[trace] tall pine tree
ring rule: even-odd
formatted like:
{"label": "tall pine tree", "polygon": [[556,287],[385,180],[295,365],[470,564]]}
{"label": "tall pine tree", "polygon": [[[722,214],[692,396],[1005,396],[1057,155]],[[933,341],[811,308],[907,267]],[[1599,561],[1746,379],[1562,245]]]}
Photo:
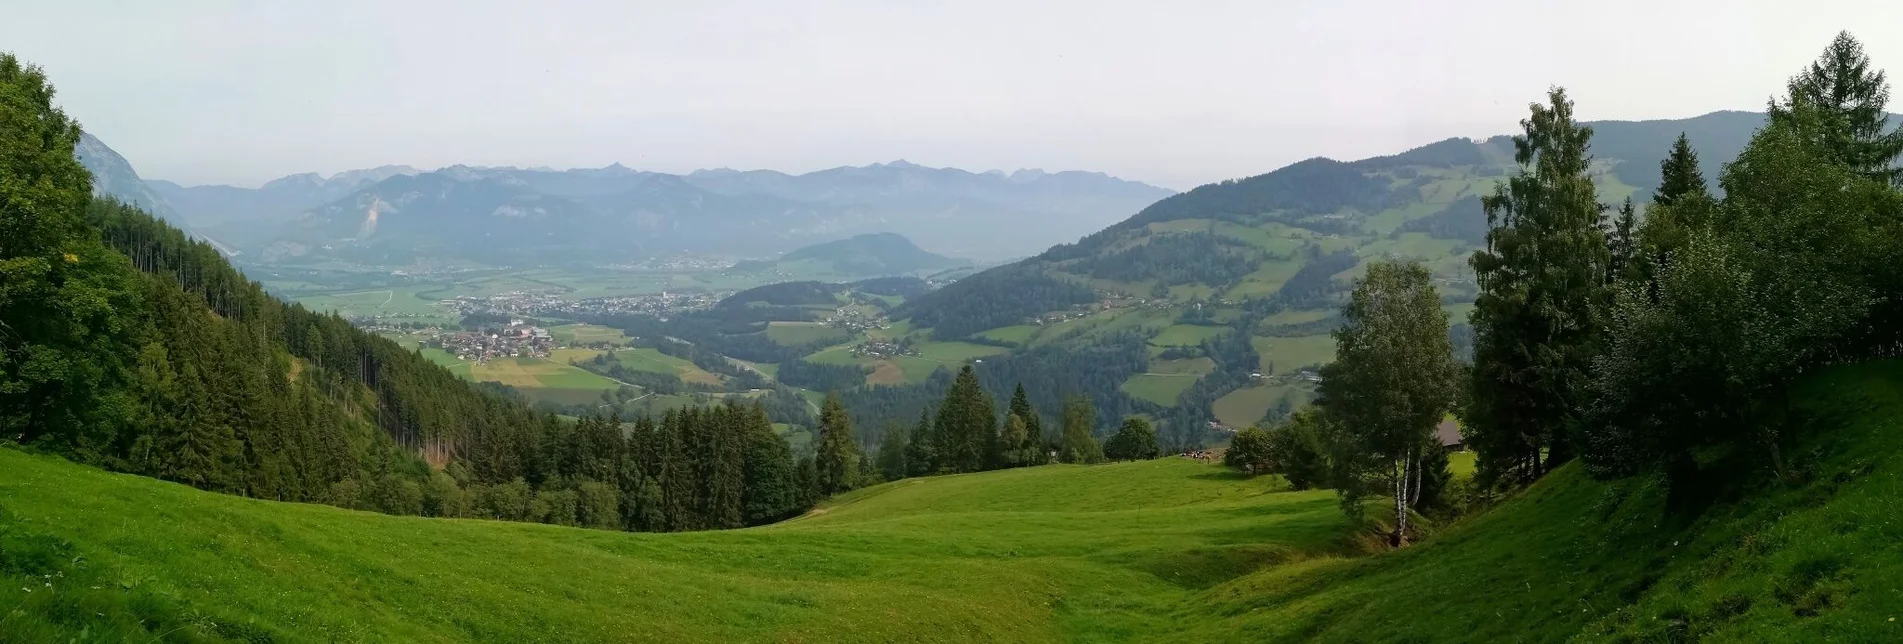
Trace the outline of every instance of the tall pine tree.
{"label": "tall pine tree", "polygon": [[905,430],[895,423],[889,423],[882,435],[877,454],[877,466],[884,478],[889,481],[895,481],[908,476],[906,457],[907,449]]}
{"label": "tall pine tree", "polygon": [[814,458],[816,492],[822,496],[837,494],[851,489],[856,485],[862,457],[858,446],[854,439],[851,421],[843,405],[836,394],[829,394],[823,404],[819,421],[820,430]]}
{"label": "tall pine tree", "polygon": [[939,468],[936,446],[940,443],[935,434],[930,409],[921,411],[920,416],[906,444],[905,455],[906,472],[910,476],[925,476],[937,473]]}
{"label": "tall pine tree", "polygon": [[[1836,161],[1865,176],[1903,186],[1903,168],[1893,164],[1903,153],[1903,127],[1889,128],[1886,108],[1890,90],[1884,72],[1873,68],[1860,43],[1847,32],[1840,32],[1813,64],[1788,82],[1788,95],[1770,106],[1771,118],[1783,124],[1798,127],[1802,136],[1823,149]],[[1808,119],[1796,117],[1801,105],[1821,110],[1823,118]]]}
{"label": "tall pine tree", "polygon": [[997,417],[993,401],[980,385],[971,365],[966,365],[961,370],[948,391],[940,408],[935,428],[939,441],[939,457],[942,468],[954,472],[969,472],[989,469],[996,460]]}
{"label": "tall pine tree", "polygon": [[1482,200],[1489,226],[1485,248],[1470,259],[1481,289],[1470,319],[1475,332],[1474,358],[1465,424],[1478,457],[1481,476],[1491,480],[1507,477],[1530,481],[1573,454],[1567,426],[1581,401],[1589,363],[1596,350],[1601,323],[1596,317],[1608,296],[1606,279],[1609,257],[1601,225],[1602,211],[1589,170],[1591,129],[1574,122],[1572,103],[1561,88],[1549,92],[1550,105],[1532,104],[1530,117],[1522,121],[1524,133],[1513,138],[1521,171]]}
{"label": "tall pine tree", "polygon": [[1654,193],[1652,201],[1655,205],[1668,206],[1693,195],[1708,196],[1707,184],[1698,165],[1698,158],[1685,133],[1681,132],[1673,144],[1667,158],[1661,161],[1661,184]]}
{"label": "tall pine tree", "polygon": [[1025,426],[1023,439],[1020,444],[1013,446],[1023,455],[1023,465],[1043,464],[1047,459],[1043,448],[1045,439],[1041,416],[1029,401],[1024,386],[1020,382],[1016,386],[1008,406],[1008,415],[1018,417]]}

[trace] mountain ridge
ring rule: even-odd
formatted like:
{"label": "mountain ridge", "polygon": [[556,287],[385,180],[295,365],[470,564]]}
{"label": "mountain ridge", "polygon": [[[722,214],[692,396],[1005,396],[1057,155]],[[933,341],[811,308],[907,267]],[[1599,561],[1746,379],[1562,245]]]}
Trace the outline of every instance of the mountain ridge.
{"label": "mountain ridge", "polygon": [[[346,228],[323,220],[351,209],[356,219],[368,218],[368,203],[396,201],[410,185],[401,178],[435,174],[473,183],[491,179],[519,182],[550,197],[575,201],[577,218],[567,225],[597,227],[596,234],[575,242],[602,245],[605,237],[636,235],[640,240],[622,248],[585,248],[593,260],[619,260],[631,255],[680,251],[749,254],[785,251],[829,238],[892,231],[912,237],[930,237],[949,248],[997,258],[1020,256],[1045,245],[1089,231],[1173,191],[1096,172],[1028,170],[978,173],[895,161],[790,174],[773,170],[703,169],[680,175],[638,170],[616,163],[599,168],[552,169],[453,165],[425,172],[409,166],[385,166],[324,175],[309,172],[274,179],[255,189],[230,186],[183,186],[163,180],[146,183],[181,207],[181,220],[202,227],[216,227],[254,247],[271,246],[266,255],[277,261],[292,261],[338,243],[362,245],[363,240],[347,236],[313,237],[311,231]],[[442,204],[464,216],[456,225],[479,225],[476,216],[493,212],[501,203]],[[354,260],[401,256],[386,249],[344,249],[340,256]],[[1013,222],[1025,234],[1001,241],[979,231]],[[708,225],[745,226],[743,234],[708,234],[691,229]],[[491,238],[521,234],[504,226],[487,232]]]}

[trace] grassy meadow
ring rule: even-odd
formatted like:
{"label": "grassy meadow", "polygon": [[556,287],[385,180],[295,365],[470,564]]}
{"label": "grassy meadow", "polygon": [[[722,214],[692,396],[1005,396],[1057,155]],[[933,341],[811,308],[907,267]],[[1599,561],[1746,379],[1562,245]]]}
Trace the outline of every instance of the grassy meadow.
{"label": "grassy meadow", "polygon": [[221,495],[0,448],[0,641],[1096,642],[1877,642],[1902,640],[1903,524],[1893,518],[1903,493],[1903,362],[1837,368],[1800,386],[1792,403],[1802,421],[1784,483],[1741,454],[1694,504],[1673,510],[1657,477],[1593,481],[1578,464],[1565,466],[1518,494],[1451,526],[1428,525],[1430,537],[1406,549],[1373,554],[1329,491],[1286,492],[1278,477],[1254,478],[1180,458],[1094,466],[1053,466],[906,480],[847,493],[802,517],[773,526],[724,532],[636,534],[514,523],[398,517]]}
{"label": "grassy meadow", "polygon": [[1201,590],[1252,567],[1340,552],[1343,521],[1329,492],[1278,493],[1272,479],[1245,480],[1214,467],[1179,459],[1091,467],[1061,466],[909,480],[853,492],[790,522],[756,529],[682,534],[634,534],[488,521],[411,518],[238,498],[68,464],[58,459],[0,449],[0,503],[10,519],[1,545],[26,541],[59,551],[59,560],[34,563],[28,573],[48,566],[85,586],[57,585],[34,594],[0,589],[0,605],[25,605],[28,617],[0,622],[0,637],[63,637],[75,631],[48,613],[67,600],[108,608],[115,602],[233,632],[258,632],[274,641],[1039,641],[1152,639],[1180,629],[1178,616]]}

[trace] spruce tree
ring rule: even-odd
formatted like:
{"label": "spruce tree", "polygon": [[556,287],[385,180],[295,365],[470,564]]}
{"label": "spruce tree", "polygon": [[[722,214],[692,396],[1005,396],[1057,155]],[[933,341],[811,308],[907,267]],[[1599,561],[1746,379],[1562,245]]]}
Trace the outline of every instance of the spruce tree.
{"label": "spruce tree", "polygon": [[971,366],[966,364],[955,378],[940,408],[935,428],[938,435],[940,463],[944,469],[954,472],[970,472],[988,469],[995,459],[997,417],[993,401],[980,385]]}
{"label": "spruce tree", "polygon": [[1592,130],[1573,121],[1573,105],[1561,88],[1549,92],[1550,105],[1532,104],[1530,117],[1522,121],[1524,133],[1513,138],[1521,171],[1481,200],[1490,225],[1485,247],[1470,258],[1480,289],[1470,318],[1475,334],[1469,401],[1465,419],[1483,479],[1506,477],[1529,480],[1571,457],[1574,446],[1567,433],[1568,421],[1583,403],[1585,378],[1596,350],[1601,323],[1597,316],[1610,296],[1605,280],[1609,258],[1601,223],[1603,211],[1590,172],[1589,144]]}
{"label": "spruce tree", "polygon": [[1026,457],[1024,464],[1030,465],[1041,464],[1046,460],[1043,447],[1045,439],[1041,416],[1029,401],[1024,386],[1020,382],[1015,388],[1008,407],[1008,413],[1021,419],[1025,426],[1025,435],[1022,442],[1015,447]]}
{"label": "spruce tree", "polygon": [[909,476],[925,476],[937,473],[939,469],[936,449],[939,439],[935,436],[930,410],[922,410],[919,418],[906,444],[905,454],[906,472]]}
{"label": "spruce tree", "polygon": [[[1903,184],[1903,167],[1892,165],[1903,153],[1903,127],[1889,129],[1886,109],[1889,87],[1883,71],[1874,69],[1861,44],[1847,32],[1840,32],[1812,65],[1787,83],[1788,95],[1770,106],[1772,120],[1799,128],[1802,136],[1827,151],[1833,160],[1865,176],[1894,184]],[[1797,117],[1797,112],[1804,106],[1821,110],[1825,118],[1809,119]]]}
{"label": "spruce tree", "polygon": [[814,458],[816,492],[822,496],[828,496],[850,490],[855,487],[862,457],[854,440],[851,421],[837,394],[829,394],[824,402],[819,420],[820,430]]}
{"label": "spruce tree", "polygon": [[1633,263],[1638,251],[1636,234],[1638,225],[1635,208],[1632,200],[1628,197],[1611,221],[1610,229],[1606,231],[1606,240],[1608,255],[1608,282],[1631,278],[1627,273],[1634,268]]}
{"label": "spruce tree", "polygon": [[1681,133],[1673,143],[1667,158],[1661,161],[1661,180],[1659,188],[1654,192],[1652,202],[1659,206],[1669,206],[1691,195],[1709,196],[1707,186],[1698,165],[1698,158],[1685,133]]}
{"label": "spruce tree", "polygon": [[663,531],[682,531],[696,528],[693,516],[695,490],[693,469],[689,460],[690,452],[683,439],[687,432],[683,427],[684,410],[673,410],[666,413],[657,429],[659,465],[656,478],[661,488],[662,508],[660,514]]}
{"label": "spruce tree", "polygon": [[743,504],[743,519],[749,525],[758,525],[780,520],[794,515],[805,508],[800,505],[802,496],[796,480],[795,465],[790,449],[784,440],[774,432],[771,422],[763,408],[756,406],[746,411],[744,434],[746,444],[743,464],[745,480]]}
{"label": "spruce tree", "polygon": [[909,450],[906,441],[905,430],[895,423],[888,423],[880,442],[877,454],[877,464],[885,480],[894,481],[904,478],[908,475],[906,456]]}

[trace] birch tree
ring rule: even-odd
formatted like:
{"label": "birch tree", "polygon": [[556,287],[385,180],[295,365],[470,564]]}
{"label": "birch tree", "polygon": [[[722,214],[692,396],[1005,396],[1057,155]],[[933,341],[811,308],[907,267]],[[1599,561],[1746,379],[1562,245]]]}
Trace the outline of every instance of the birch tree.
{"label": "birch tree", "polygon": [[1371,264],[1365,278],[1358,280],[1342,313],[1343,323],[1333,334],[1337,344],[1336,362],[1323,369],[1320,405],[1335,422],[1337,433],[1335,464],[1344,479],[1340,485],[1345,509],[1356,514],[1363,496],[1379,489],[1392,497],[1394,520],[1390,543],[1399,547],[1407,542],[1409,510],[1420,491],[1424,453],[1433,439],[1433,429],[1453,404],[1458,370],[1447,335],[1448,323],[1427,269],[1414,262],[1379,261]]}

